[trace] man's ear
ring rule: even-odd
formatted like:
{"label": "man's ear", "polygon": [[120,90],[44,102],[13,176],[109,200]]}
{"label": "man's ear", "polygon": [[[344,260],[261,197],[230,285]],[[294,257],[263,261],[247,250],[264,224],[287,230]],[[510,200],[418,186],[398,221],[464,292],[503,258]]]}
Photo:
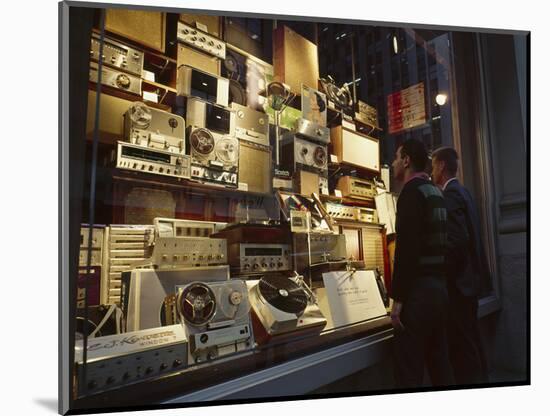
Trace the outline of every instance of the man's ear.
{"label": "man's ear", "polygon": [[406,156],[402,157],[403,163],[404,168],[406,168],[410,166],[410,156],[408,155],[404,155]]}

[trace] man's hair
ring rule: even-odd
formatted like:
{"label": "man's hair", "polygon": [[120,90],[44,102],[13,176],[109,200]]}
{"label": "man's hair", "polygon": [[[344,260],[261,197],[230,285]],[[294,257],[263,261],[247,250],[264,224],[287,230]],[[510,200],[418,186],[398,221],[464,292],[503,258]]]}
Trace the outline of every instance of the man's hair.
{"label": "man's hair", "polygon": [[401,145],[401,157],[409,156],[412,166],[413,170],[416,172],[424,171],[428,162],[428,154],[425,145],[421,141],[414,139],[406,139]]}
{"label": "man's hair", "polygon": [[445,165],[445,170],[447,174],[454,177],[457,173],[458,165],[458,155],[455,149],[451,147],[441,147],[437,149],[432,153],[432,160],[443,161]]}

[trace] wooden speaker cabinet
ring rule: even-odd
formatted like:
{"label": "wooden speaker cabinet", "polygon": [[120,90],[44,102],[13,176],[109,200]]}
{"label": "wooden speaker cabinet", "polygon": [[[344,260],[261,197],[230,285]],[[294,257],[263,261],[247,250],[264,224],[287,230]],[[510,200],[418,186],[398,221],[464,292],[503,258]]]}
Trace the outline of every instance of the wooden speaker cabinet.
{"label": "wooden speaker cabinet", "polygon": [[148,11],[121,9],[106,9],[105,22],[105,30],[124,37],[134,42],[163,53],[165,52],[166,18],[166,13]]}
{"label": "wooden speaker cabinet", "polygon": [[271,193],[272,179],[272,175],[271,154],[270,147],[263,146],[247,141],[239,140],[239,169],[238,182],[247,184],[247,189],[250,192],[265,193]]}
{"label": "wooden speaker cabinet", "polygon": [[222,28],[221,21],[222,17],[214,15],[208,15],[186,14],[180,14],[179,20],[195,27],[197,23],[206,26],[208,33],[216,37],[221,39],[222,35]]}
{"label": "wooden speaker cabinet", "polygon": [[379,140],[356,132],[345,128],[340,125],[331,128],[331,152],[337,156],[339,162],[365,169],[378,173],[380,172],[380,159]]}
{"label": "wooden speaker cabinet", "polygon": [[293,93],[297,95],[301,95],[301,83],[312,88],[317,88],[319,76],[318,55],[317,45],[285,26],[280,26],[274,31],[273,38],[273,59],[275,75],[276,79],[288,85]]}

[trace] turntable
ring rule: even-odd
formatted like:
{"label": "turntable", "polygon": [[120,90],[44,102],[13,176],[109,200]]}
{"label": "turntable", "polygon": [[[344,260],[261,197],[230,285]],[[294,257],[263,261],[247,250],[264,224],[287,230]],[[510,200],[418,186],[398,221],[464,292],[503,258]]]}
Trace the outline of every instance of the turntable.
{"label": "turntable", "polygon": [[252,311],[253,323],[256,341],[260,344],[269,342],[272,338],[280,339],[308,333],[318,333],[323,329],[327,322],[317,305],[314,295],[303,281],[301,277],[291,278],[279,275],[266,275],[262,279],[248,282],[250,301],[252,305]]}

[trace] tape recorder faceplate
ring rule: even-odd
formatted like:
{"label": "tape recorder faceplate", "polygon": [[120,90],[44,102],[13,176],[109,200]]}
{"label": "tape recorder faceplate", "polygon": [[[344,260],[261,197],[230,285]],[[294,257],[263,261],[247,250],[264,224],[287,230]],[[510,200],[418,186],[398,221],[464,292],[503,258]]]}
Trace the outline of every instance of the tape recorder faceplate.
{"label": "tape recorder faceplate", "polygon": [[250,306],[246,281],[233,279],[225,282],[195,282],[177,288],[176,307],[180,321],[184,323],[189,341],[190,360],[197,363],[210,360],[230,354],[248,350],[254,347],[252,327],[250,317]]}
{"label": "tape recorder faceplate", "polygon": [[268,275],[259,280],[247,280],[251,305],[252,305],[256,342],[261,343],[267,342],[276,335],[280,339],[283,334],[292,334],[308,332],[319,332],[323,329],[327,322],[316,303],[315,299],[312,293],[302,281],[278,275]]}
{"label": "tape recorder faceplate", "polygon": [[130,143],[143,146],[181,154],[185,154],[185,120],[180,116],[156,108],[148,107],[144,102],[135,102],[130,107],[124,116],[125,124],[125,137]]}

